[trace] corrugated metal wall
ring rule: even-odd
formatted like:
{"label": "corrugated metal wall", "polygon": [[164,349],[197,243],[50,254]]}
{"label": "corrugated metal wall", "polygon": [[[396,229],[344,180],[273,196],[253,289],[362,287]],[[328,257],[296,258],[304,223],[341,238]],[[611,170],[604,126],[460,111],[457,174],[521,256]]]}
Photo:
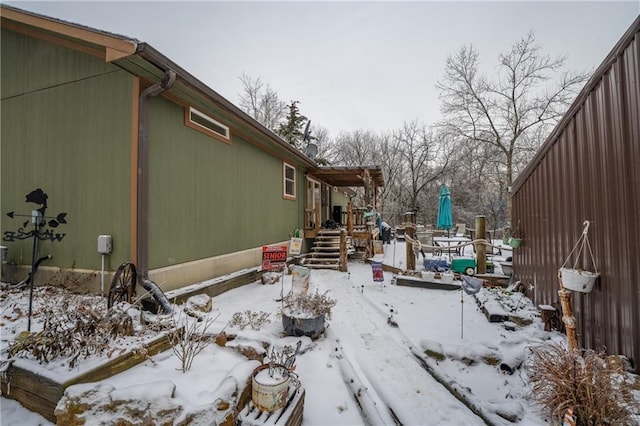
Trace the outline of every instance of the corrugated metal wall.
{"label": "corrugated metal wall", "polygon": [[[591,294],[574,293],[573,304],[577,320],[579,344],[586,348],[605,349],[610,354],[624,354],[632,360],[636,371],[640,370],[640,117],[640,17],[638,17],[599,68],[533,160],[516,180],[513,187],[513,223],[520,221],[524,242],[521,248],[514,250],[514,268],[517,279],[534,285],[533,295],[536,304],[551,304],[559,301],[557,272],[571,251],[582,232],[585,219],[591,222],[588,235],[601,279]],[[584,255],[582,259],[584,268],[590,267],[590,256]]]}

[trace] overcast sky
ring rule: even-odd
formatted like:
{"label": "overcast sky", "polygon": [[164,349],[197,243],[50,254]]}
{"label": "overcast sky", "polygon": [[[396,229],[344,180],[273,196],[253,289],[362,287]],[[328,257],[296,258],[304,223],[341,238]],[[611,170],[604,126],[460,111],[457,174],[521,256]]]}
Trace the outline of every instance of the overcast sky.
{"label": "overcast sky", "polygon": [[498,56],[532,29],[546,54],[568,56],[567,69],[579,71],[592,70],[597,67],[640,13],[640,0],[620,2],[483,2],[430,1],[414,2],[219,2],[213,1],[181,2],[7,1],[1,1],[9,5],[134,38],[151,45],[233,103],[238,104],[242,86],[239,78],[243,73],[268,83],[284,102],[298,99],[301,112],[315,124],[326,127],[332,135],[357,129],[380,131],[400,128],[403,122],[415,119],[430,125],[440,119],[438,94],[434,85],[443,75],[446,58],[464,45],[472,44],[478,49],[482,66],[490,73],[495,67]]}

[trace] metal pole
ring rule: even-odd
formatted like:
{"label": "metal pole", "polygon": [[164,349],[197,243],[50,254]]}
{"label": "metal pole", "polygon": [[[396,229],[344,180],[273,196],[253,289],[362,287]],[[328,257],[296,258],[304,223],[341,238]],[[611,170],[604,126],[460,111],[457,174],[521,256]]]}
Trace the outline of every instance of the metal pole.
{"label": "metal pole", "polygon": [[461,339],[463,339],[463,293],[461,289]]}
{"label": "metal pole", "polygon": [[35,216],[35,221],[33,235],[33,240],[32,261],[31,265],[30,288],[29,298],[28,317],[28,327],[27,331],[30,332],[31,330],[32,303],[33,299],[33,288],[35,276],[35,267],[37,255],[38,247],[40,215]]}
{"label": "metal pole", "polygon": [[102,257],[101,266],[101,296],[104,296],[104,256],[104,252],[101,257]]}

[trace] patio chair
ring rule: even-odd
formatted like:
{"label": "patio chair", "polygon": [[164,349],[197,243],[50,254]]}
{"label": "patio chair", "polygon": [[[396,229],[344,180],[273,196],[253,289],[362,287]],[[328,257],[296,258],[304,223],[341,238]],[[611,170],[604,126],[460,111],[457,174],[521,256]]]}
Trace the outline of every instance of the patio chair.
{"label": "patio chair", "polygon": [[466,232],[466,224],[462,223],[458,223],[460,224],[456,224],[456,231],[455,236],[458,237],[464,237]]}
{"label": "patio chair", "polygon": [[461,249],[456,247],[450,247],[453,246],[457,246],[459,243],[452,243],[448,244],[444,243],[434,240],[434,246],[438,247],[434,250],[434,254],[439,256],[446,254],[450,255],[454,254],[460,256],[461,254]]}
{"label": "patio chair", "polygon": [[418,231],[416,234],[416,239],[421,242],[422,247],[423,257],[425,252],[427,253],[431,253],[434,251],[429,247],[433,246],[433,231]]}

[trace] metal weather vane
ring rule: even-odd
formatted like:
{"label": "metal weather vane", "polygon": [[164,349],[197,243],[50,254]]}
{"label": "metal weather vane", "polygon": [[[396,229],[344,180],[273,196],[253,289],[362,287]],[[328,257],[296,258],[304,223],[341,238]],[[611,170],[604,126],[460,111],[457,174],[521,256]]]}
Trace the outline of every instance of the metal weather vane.
{"label": "metal weather vane", "polygon": [[[26,280],[30,286],[28,323],[28,331],[31,332],[31,324],[33,293],[33,286],[35,274],[40,263],[45,260],[51,258],[51,254],[38,259],[38,241],[43,240],[48,240],[52,242],[61,241],[66,234],[55,233],[49,229],[40,229],[45,227],[56,228],[62,224],[66,224],[66,217],[67,213],[60,213],[54,217],[48,217],[46,214],[48,195],[41,188],[37,188],[26,195],[25,202],[35,204],[41,207],[31,211],[31,215],[15,213],[14,211],[6,213],[9,218],[22,217],[26,217],[31,218],[21,224],[22,226],[16,231],[6,231],[3,236],[3,241],[12,242],[18,240],[23,240],[29,238],[33,238],[33,246],[31,270]],[[34,225],[32,231],[25,231],[30,222]],[[48,223],[45,219],[49,219]]]}

